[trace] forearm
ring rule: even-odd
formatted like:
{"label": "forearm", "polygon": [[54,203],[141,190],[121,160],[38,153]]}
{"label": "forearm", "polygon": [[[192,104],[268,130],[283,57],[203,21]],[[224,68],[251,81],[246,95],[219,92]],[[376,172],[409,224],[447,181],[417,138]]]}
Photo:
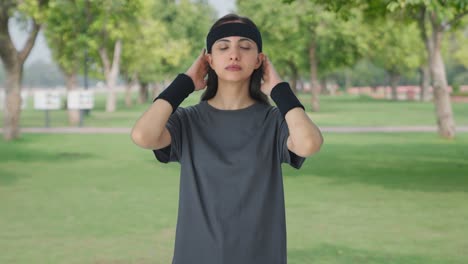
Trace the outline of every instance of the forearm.
{"label": "forearm", "polygon": [[141,147],[146,148],[157,149],[164,146],[159,146],[161,136],[164,132],[165,126],[173,110],[171,104],[165,100],[161,99],[158,99],[148,108],[136,122],[132,130],[132,138],[135,144]]}
{"label": "forearm", "polygon": [[323,139],[320,131],[318,128],[307,115],[304,110],[304,107],[292,91],[288,83],[284,82],[276,84],[271,91],[271,96],[277,105],[281,113],[285,119],[288,126],[289,133],[288,144],[288,149],[300,156],[306,157],[311,155],[319,150],[323,142]]}
{"label": "forearm", "polygon": [[313,122],[302,108],[296,107],[287,112],[285,119],[287,123],[289,131],[289,136],[290,144],[289,144],[297,155],[306,157],[311,155],[319,151],[323,142],[323,138],[321,132],[317,126]]}
{"label": "forearm", "polygon": [[166,137],[162,137],[165,130],[165,126],[168,121],[171,114],[175,112],[177,108],[180,104],[190,93],[194,91],[194,85],[192,79],[185,74],[179,74],[175,80],[160,94],[149,108],[137,121],[132,131],[132,138],[135,143],[136,144],[144,148],[148,148],[157,149],[165,146],[170,143],[170,137],[166,131]]}

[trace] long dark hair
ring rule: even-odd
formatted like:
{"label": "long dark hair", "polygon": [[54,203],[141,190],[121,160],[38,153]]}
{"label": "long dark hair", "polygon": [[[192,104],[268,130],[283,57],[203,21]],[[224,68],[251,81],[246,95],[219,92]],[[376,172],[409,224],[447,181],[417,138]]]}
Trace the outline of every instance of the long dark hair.
{"label": "long dark hair", "polygon": [[[251,76],[249,88],[249,93],[252,98],[257,101],[265,104],[270,105],[268,97],[260,90],[263,73],[263,64],[259,68],[254,70]],[[208,100],[212,98],[216,95],[218,88],[218,77],[214,70],[210,66],[208,70],[207,88],[203,93],[201,97],[201,101]],[[246,17],[243,17],[236,14],[229,14],[222,17],[215,22],[209,31],[221,25],[226,23],[237,22],[241,22],[257,28],[257,27],[253,21]]]}

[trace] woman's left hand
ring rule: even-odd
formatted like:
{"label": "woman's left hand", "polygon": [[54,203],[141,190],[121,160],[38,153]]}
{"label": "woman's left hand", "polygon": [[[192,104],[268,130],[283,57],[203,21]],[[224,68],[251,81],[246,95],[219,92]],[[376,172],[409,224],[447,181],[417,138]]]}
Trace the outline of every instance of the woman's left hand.
{"label": "woman's left hand", "polygon": [[263,61],[263,72],[264,70],[263,77],[263,82],[261,85],[261,91],[268,96],[270,95],[271,91],[278,83],[282,82],[281,78],[280,77],[273,66],[271,62],[265,54]]}

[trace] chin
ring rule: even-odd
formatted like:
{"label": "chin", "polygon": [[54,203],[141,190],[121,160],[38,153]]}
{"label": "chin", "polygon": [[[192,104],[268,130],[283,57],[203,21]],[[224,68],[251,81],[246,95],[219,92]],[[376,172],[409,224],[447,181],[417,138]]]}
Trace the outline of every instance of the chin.
{"label": "chin", "polygon": [[250,75],[247,76],[246,74],[238,73],[230,73],[226,74],[218,75],[218,79],[219,81],[230,82],[244,82],[249,80],[250,79]]}

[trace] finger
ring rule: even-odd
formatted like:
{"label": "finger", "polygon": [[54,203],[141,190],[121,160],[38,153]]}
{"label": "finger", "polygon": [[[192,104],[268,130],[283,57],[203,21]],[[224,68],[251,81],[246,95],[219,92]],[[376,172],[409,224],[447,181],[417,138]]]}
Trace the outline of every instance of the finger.
{"label": "finger", "polygon": [[269,60],[267,56],[265,54],[264,59],[264,67],[268,67],[270,63],[269,64]]}
{"label": "finger", "polygon": [[208,68],[209,64],[209,59],[210,55],[206,53],[205,52],[203,59],[205,63],[207,66]]}

